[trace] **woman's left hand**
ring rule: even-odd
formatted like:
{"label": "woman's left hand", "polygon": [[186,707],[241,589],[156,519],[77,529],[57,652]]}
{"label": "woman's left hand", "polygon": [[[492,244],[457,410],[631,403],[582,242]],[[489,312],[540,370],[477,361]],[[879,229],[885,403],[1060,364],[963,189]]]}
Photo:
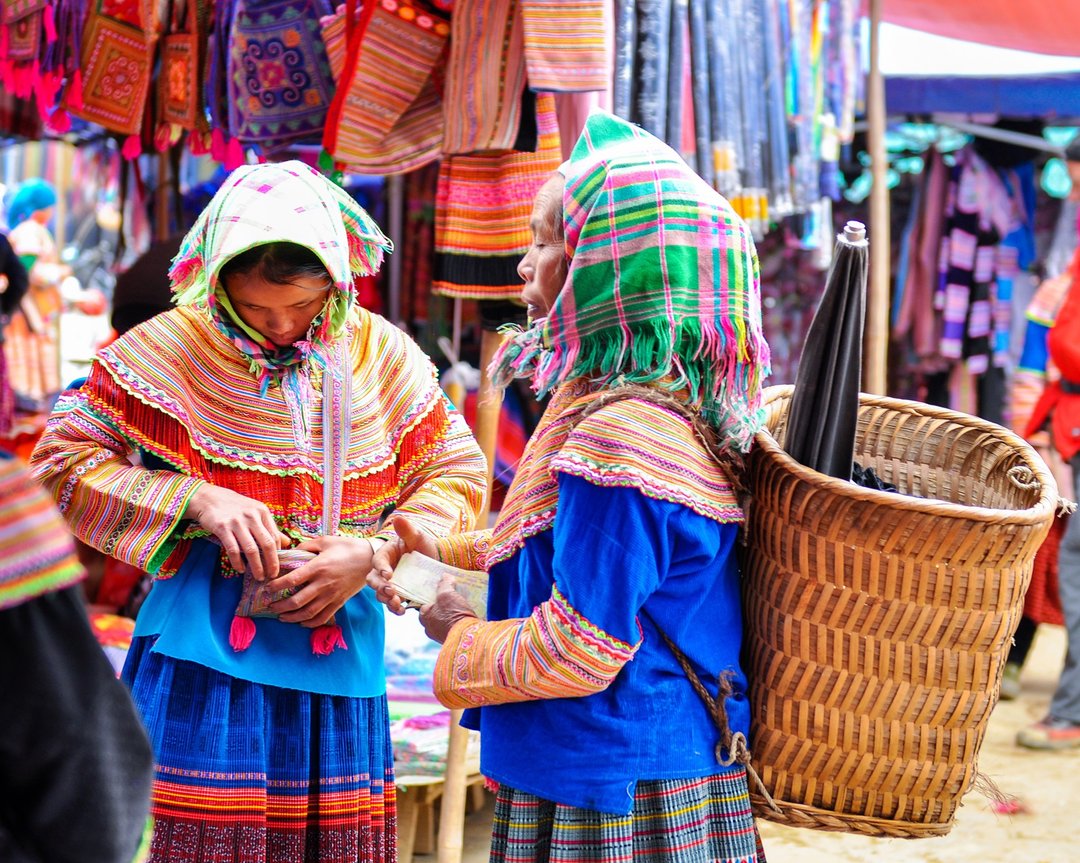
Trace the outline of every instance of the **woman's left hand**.
{"label": "woman's left hand", "polygon": [[454,577],[446,573],[440,581],[437,590],[435,601],[420,608],[419,618],[428,637],[438,643],[442,644],[455,624],[466,619],[476,619],[476,615],[464,598],[454,590]]}
{"label": "woman's left hand", "polygon": [[347,601],[365,586],[365,579],[371,568],[375,540],[338,536],[330,536],[308,540],[298,545],[297,549],[314,552],[317,556],[302,566],[267,582],[267,589],[276,592],[294,588],[295,593],[272,604],[271,608],[282,622],[295,623],[312,628],[328,623]]}

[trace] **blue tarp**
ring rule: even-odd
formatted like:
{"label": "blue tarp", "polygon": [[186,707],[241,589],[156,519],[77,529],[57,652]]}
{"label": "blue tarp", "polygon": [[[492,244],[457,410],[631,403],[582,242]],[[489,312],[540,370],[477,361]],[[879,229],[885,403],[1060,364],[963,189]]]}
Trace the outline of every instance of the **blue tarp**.
{"label": "blue tarp", "polygon": [[1012,117],[1040,117],[1048,120],[1080,118],[1080,72],[1042,75],[989,77],[973,76],[887,76],[885,82],[887,112],[891,114],[909,114],[924,115],[938,113],[989,114]]}

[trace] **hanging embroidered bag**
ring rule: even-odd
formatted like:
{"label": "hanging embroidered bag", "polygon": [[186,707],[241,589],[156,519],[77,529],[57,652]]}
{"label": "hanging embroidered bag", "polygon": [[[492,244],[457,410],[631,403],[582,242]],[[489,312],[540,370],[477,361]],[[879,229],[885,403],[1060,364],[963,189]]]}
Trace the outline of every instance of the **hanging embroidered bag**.
{"label": "hanging embroidered bag", "polygon": [[331,11],[325,0],[237,0],[231,23],[227,73],[229,126],[232,137],[260,146],[269,151],[303,140],[318,141],[325,126],[332,93],[332,78],[324,44],[320,37],[319,19]]}
{"label": "hanging embroidered bag", "polygon": [[377,0],[365,5],[355,26],[349,26],[349,11],[342,9],[324,23],[324,38],[338,85],[324,135],[324,147],[334,158],[354,170],[367,173],[400,173],[413,170],[438,159],[442,144],[442,111],[436,74],[450,33],[450,23],[442,16],[405,0]]}
{"label": "hanging embroidered bag", "polygon": [[176,0],[180,13],[174,7],[174,3],[170,0],[167,20],[168,32],[162,41],[160,73],[158,79],[158,122],[173,124],[192,131],[198,128],[201,114],[202,98],[201,74],[205,36],[202,30],[198,0],[190,0],[195,6],[194,14],[188,15],[189,0]]}
{"label": "hanging embroidered bag", "polygon": [[135,135],[140,133],[149,90],[153,65],[153,44],[147,37],[140,24],[103,14],[103,0],[98,0],[91,9],[82,41],[81,79],[83,84],[81,98],[78,102],[69,91],[65,96],[65,107],[73,114],[120,134]]}

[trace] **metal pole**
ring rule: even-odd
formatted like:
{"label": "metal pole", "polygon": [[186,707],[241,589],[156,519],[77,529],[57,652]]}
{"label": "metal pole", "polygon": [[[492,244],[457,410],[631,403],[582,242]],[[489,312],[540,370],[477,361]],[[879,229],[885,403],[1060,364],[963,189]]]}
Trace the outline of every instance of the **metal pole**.
{"label": "metal pole", "polygon": [[868,143],[873,184],[870,198],[869,251],[870,273],[864,355],[863,389],[867,392],[884,395],[887,391],[887,356],[889,336],[890,276],[891,250],[889,193],[887,183],[887,159],[885,143],[886,112],[884,83],[880,67],[881,41],[880,26],[883,0],[870,0],[870,66],[867,91]]}

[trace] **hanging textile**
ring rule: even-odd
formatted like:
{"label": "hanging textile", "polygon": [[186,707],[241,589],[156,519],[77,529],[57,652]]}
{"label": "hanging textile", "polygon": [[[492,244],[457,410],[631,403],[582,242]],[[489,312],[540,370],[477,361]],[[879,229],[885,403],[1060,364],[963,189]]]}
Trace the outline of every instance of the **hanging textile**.
{"label": "hanging textile", "polygon": [[414,170],[437,159],[443,142],[443,111],[439,96],[439,70],[451,28],[445,16],[405,0],[378,0],[365,6],[350,32],[344,7],[323,21],[323,35],[337,87],[323,138],[324,148],[349,170],[365,173],[399,173]]}
{"label": "hanging textile", "polygon": [[430,319],[428,305],[432,290],[435,228],[435,200],[439,170],[439,166],[434,163],[404,176],[404,216],[405,224],[402,241],[396,251],[401,260],[401,318],[415,328]]}
{"label": "hanging textile", "polygon": [[447,61],[446,88],[444,96],[444,154],[464,154],[482,151],[516,149],[522,119],[526,77],[523,24],[520,9],[523,0],[456,0],[453,10],[449,56]]}
{"label": "hanging textile", "polygon": [[35,94],[35,84],[38,74],[38,64],[43,42],[42,36],[45,4],[44,0],[1,0],[0,5],[0,83],[5,91],[23,99],[29,99]]}
{"label": "hanging textile", "polygon": [[170,0],[166,24],[167,30],[161,42],[161,64],[158,79],[158,119],[160,123],[194,131],[203,127],[203,90],[202,73],[207,35],[205,3],[200,0]]}
{"label": "hanging textile", "polygon": [[317,138],[325,126],[333,85],[325,47],[320,36],[319,19],[332,11],[326,0],[237,0],[230,29],[229,128],[233,137],[243,142],[257,144],[270,153],[298,140]]}
{"label": "hanging textile", "polygon": [[120,134],[137,135],[141,130],[153,69],[154,45],[144,25],[145,9],[131,0],[93,0],[81,41],[83,51],[80,64],[82,93],[70,90],[66,93],[64,105],[70,113]]}
{"label": "hanging textile", "polygon": [[605,91],[610,88],[611,68],[611,35],[607,20],[610,0],[521,0],[521,13],[528,84],[533,90],[563,92]]}
{"label": "hanging textile", "polygon": [[513,152],[445,157],[441,163],[436,203],[434,293],[457,298],[493,300],[518,300],[521,292],[521,280],[517,273],[517,265],[531,242],[529,220],[536,192],[563,161],[552,93],[540,93],[536,100],[538,146],[536,152]]}

